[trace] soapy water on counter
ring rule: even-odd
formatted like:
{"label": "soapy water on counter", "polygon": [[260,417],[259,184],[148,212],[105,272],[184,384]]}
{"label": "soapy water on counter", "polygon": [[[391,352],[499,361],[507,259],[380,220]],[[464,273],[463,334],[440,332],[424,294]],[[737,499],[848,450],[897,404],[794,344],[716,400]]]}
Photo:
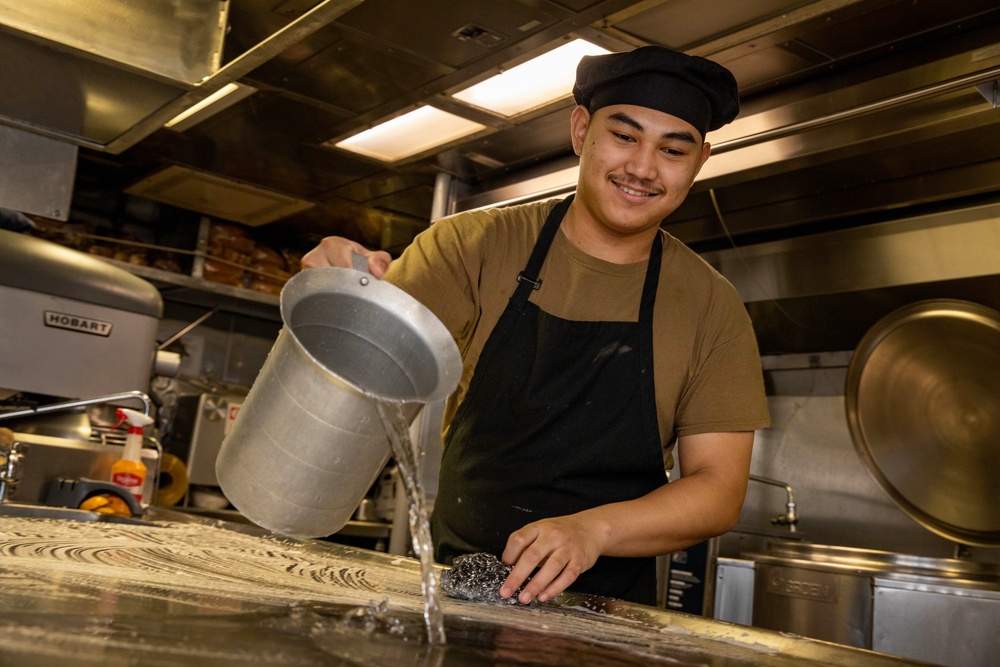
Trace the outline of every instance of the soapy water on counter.
{"label": "soapy water on counter", "polygon": [[[749,666],[758,660],[721,661],[716,644],[706,654],[705,639],[683,631],[668,634],[637,606],[583,595],[564,604],[518,605],[498,597],[499,586],[511,570],[490,554],[470,554],[442,573],[434,564],[419,472],[420,454],[410,440],[402,411],[389,406],[382,412],[410,501],[409,517],[413,547],[420,561],[311,540],[284,539],[255,529],[177,515],[171,521],[128,524],[0,517],[0,665],[130,665],[305,664],[408,667],[493,666],[603,667],[660,664]],[[439,600],[438,583],[454,597]],[[769,652],[756,648],[749,653],[755,659]]]}
{"label": "soapy water on counter", "polygon": [[[400,406],[387,405],[382,414],[410,501],[410,533],[419,561],[317,541],[278,538],[258,530],[181,515],[144,525],[0,517],[0,665],[177,665],[239,664],[448,667],[510,666],[597,667],[670,664],[748,667],[773,651],[709,641],[690,632],[671,632],[640,606],[587,596],[571,596],[569,602],[521,605],[499,598],[498,590],[509,569],[490,554],[470,554],[443,573],[434,564],[419,472],[420,454],[410,440]],[[439,582],[455,597],[439,600]]]}
{"label": "soapy water on counter", "polygon": [[[87,665],[91,651],[101,647],[94,664],[133,664],[140,657],[157,659],[143,664],[217,664],[221,654],[227,663],[269,664],[420,665],[612,665],[657,664],[693,664],[682,657],[696,655],[697,640],[683,636],[664,642],[661,631],[634,618],[605,616],[554,606],[487,605],[450,598],[441,601],[449,637],[448,644],[434,645],[427,641],[419,567],[413,560],[320,542],[276,539],[203,523],[156,523],[146,526],[2,517],[0,521],[0,634],[4,639],[1,663],[43,665],[68,660]],[[20,663],[13,656],[32,656]]]}

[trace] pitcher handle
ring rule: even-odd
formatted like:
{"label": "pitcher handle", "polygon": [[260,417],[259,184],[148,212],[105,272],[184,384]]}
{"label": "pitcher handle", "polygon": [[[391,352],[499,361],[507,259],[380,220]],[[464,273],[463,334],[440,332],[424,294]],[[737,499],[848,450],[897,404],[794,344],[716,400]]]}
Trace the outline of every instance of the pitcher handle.
{"label": "pitcher handle", "polygon": [[357,253],[352,253],[352,259],[353,269],[359,271],[366,273],[370,273],[368,261],[368,257],[365,255]]}

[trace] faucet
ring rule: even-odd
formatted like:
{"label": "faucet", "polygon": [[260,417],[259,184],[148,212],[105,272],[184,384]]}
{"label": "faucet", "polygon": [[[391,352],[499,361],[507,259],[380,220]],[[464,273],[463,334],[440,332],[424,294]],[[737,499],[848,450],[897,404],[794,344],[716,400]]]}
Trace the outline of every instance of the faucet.
{"label": "faucet", "polygon": [[23,443],[16,441],[8,446],[0,445],[0,481],[0,504],[5,503],[13,490],[21,480],[19,476],[19,467],[28,446]]}
{"label": "faucet", "polygon": [[151,409],[151,400],[145,393],[138,391],[129,391],[121,393],[98,397],[51,404],[37,407],[8,412],[0,412],[0,420],[3,420],[36,415],[73,409],[90,405],[108,403],[130,399],[141,401],[144,407],[144,415],[149,416]]}
{"label": "faucet", "polygon": [[[138,391],[129,391],[121,393],[86,399],[76,400],[14,411],[0,412],[0,421],[15,418],[68,410],[91,405],[127,400],[136,400],[142,402],[147,417],[151,410],[151,400],[145,393]],[[20,467],[28,445],[17,441],[6,444],[0,440],[0,503],[6,502],[10,494],[20,481]]]}
{"label": "faucet", "polygon": [[772,525],[777,525],[788,526],[790,532],[794,533],[797,529],[798,517],[796,511],[796,504],[794,500],[793,490],[791,486],[783,482],[760,476],[751,474],[749,480],[775,486],[785,489],[787,494],[786,509],[786,513],[772,518],[771,521]]}

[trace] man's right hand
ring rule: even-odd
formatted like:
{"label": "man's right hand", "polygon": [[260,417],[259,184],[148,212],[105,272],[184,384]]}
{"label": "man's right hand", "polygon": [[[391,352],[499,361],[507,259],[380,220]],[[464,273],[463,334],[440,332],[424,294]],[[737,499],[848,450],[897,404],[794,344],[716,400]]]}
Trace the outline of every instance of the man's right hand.
{"label": "man's right hand", "polygon": [[358,254],[367,257],[369,271],[374,277],[379,278],[383,276],[392,260],[391,255],[384,251],[372,251],[353,241],[342,237],[330,236],[323,239],[318,245],[303,256],[302,263],[304,268],[332,267],[353,268],[353,255]]}

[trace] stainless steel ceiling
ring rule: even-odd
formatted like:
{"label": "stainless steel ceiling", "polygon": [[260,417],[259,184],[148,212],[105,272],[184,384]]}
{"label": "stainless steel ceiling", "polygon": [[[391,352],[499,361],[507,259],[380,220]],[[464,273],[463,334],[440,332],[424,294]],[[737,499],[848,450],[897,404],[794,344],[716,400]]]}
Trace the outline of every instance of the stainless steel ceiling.
{"label": "stainless steel ceiling", "polygon": [[[995,0],[375,0],[327,3],[327,16],[340,15],[274,38],[317,7],[317,0],[235,0],[230,4],[221,69],[259,92],[187,131],[147,130],[109,147],[81,147],[76,182],[76,207],[114,195],[170,167],[315,205],[264,226],[261,231],[309,240],[335,233],[396,251],[428,223],[437,173],[447,173],[468,193],[488,190],[572,157],[567,130],[570,100],[513,123],[468,109],[460,112],[493,128],[488,135],[391,168],[321,144],[429,100],[456,109],[443,95],[568,36],[581,36],[616,51],[651,42],[711,58],[732,69],[740,83],[744,111],[734,124],[709,137],[716,150],[686,204],[664,224],[674,235],[697,247],[708,249],[744,243],[885,219],[912,207],[947,207],[958,201],[993,199],[1000,195],[1000,112],[986,100],[990,81],[1000,78],[1000,11]],[[726,226],[721,225],[709,192],[713,193]]]}

